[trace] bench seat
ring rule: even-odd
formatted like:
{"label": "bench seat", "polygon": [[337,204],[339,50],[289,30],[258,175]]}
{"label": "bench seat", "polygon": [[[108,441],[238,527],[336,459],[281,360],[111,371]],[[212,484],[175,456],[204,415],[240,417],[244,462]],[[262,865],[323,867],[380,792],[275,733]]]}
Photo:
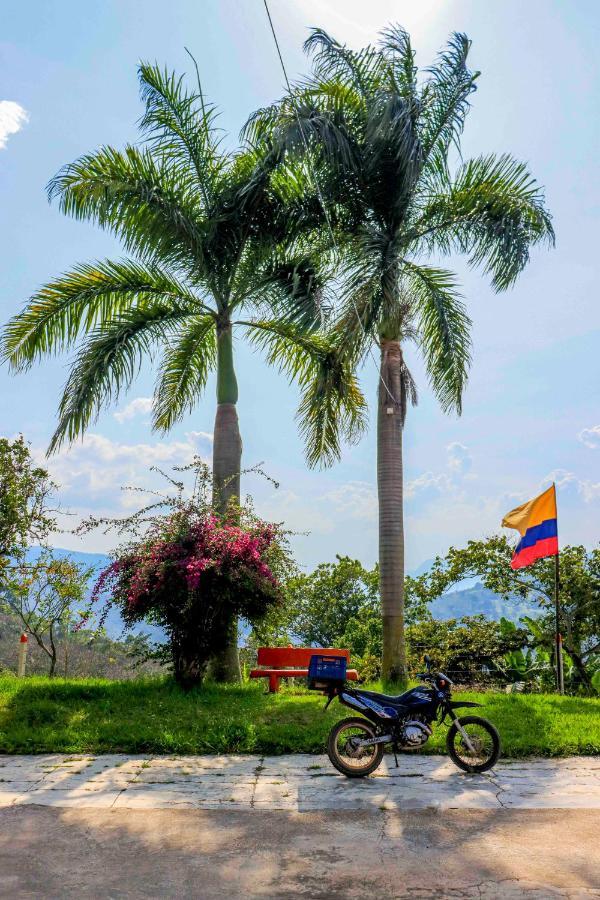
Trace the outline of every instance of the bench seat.
{"label": "bench seat", "polygon": [[[334,656],[349,659],[349,653],[348,649],[328,648],[300,648],[286,647],[266,648],[259,648],[257,661],[260,668],[250,670],[250,678],[259,678],[263,677],[269,679],[269,693],[279,692],[279,683],[282,678],[307,677],[311,656],[316,655]],[[346,671],[346,680],[358,680],[358,673],[354,668]]]}

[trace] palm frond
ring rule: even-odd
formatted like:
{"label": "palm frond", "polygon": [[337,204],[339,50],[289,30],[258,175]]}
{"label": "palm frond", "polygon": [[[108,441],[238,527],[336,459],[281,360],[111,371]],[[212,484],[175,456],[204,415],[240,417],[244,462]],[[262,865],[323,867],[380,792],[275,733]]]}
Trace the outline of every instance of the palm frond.
{"label": "palm frond", "polygon": [[78,336],[100,326],[104,322],[138,306],[155,301],[167,305],[196,312],[203,308],[202,302],[184,285],[170,273],[155,267],[150,268],[130,260],[123,260],[81,265],[46,285],[34,294],[22,312],[13,317],[6,327],[3,338],[2,357],[17,371],[24,371],[45,355],[58,353],[73,346]]}
{"label": "palm frond", "polygon": [[58,199],[61,211],[75,218],[94,221],[119,236],[127,250],[139,256],[142,260],[199,272],[204,268],[205,229],[195,181],[165,159],[155,159],[148,150],[127,146],[123,152],[107,146],[62,168],[48,185],[49,200]]}
{"label": "palm frond", "polygon": [[59,408],[59,422],[51,441],[48,453],[54,452],[66,440],[71,442],[81,435],[98,416],[101,409],[115,400],[130,387],[140,368],[144,355],[150,352],[156,343],[164,339],[169,330],[189,316],[190,312],[159,301],[150,301],[125,311],[119,316],[104,322],[92,332],[88,340],[80,350],[72,367]]}
{"label": "palm frond", "polygon": [[427,69],[428,77],[421,93],[421,141],[423,149],[423,163],[429,180],[434,182],[445,179],[448,163],[448,151],[453,145],[459,150],[459,140],[463,130],[466,116],[470,108],[469,97],[476,88],[476,81],[480,72],[468,70],[467,61],[471,43],[465,34],[455,33],[450,40],[446,49],[440,53],[436,64]]}
{"label": "palm frond", "polygon": [[215,107],[206,103],[199,83],[197,92],[186,89],[183,76],[143,61],[138,68],[142,100],[147,107],[139,125],[149,138],[155,150],[169,157],[171,165],[176,164],[179,169],[194,171],[207,211],[213,201],[221,172],[227,167],[228,157],[219,150],[222,139],[214,125],[216,114]]}
{"label": "palm frond", "polygon": [[305,52],[312,54],[315,73],[321,79],[337,78],[353,85],[365,99],[369,97],[378,84],[382,69],[382,57],[375,47],[369,45],[357,52],[351,50],[346,46],[340,44],[321,28],[313,28],[304,45]]}
{"label": "palm frond", "polygon": [[422,149],[416,125],[417,117],[414,106],[399,93],[386,89],[377,93],[369,106],[366,122],[364,145],[361,155],[363,166],[361,176],[368,184],[368,192],[374,210],[381,221],[385,222],[392,228],[403,222],[421,171],[422,161]]}
{"label": "palm frond", "polygon": [[354,259],[350,262],[348,253],[346,259],[348,263],[345,270],[340,293],[340,309],[333,328],[346,352],[354,358],[357,364],[363,361],[370,349],[374,338],[377,334],[384,302],[381,267],[379,254],[373,251],[372,245],[366,246],[364,242],[360,242],[359,252],[355,252]]}
{"label": "palm frond", "polygon": [[204,391],[209,373],[214,368],[216,361],[216,320],[210,316],[194,316],[187,319],[172,337],[164,353],[156,386],[153,405],[153,427],[165,433],[191,409]]}
{"label": "palm frond", "polygon": [[380,33],[379,46],[384,57],[388,63],[390,72],[392,76],[394,91],[401,95],[416,108],[418,107],[417,78],[417,68],[415,64],[415,53],[411,46],[410,36],[406,30],[398,25],[390,25]]}
{"label": "palm frond", "polygon": [[253,305],[258,313],[278,318],[283,322],[289,322],[307,331],[314,331],[323,325],[329,317],[333,303],[330,285],[333,270],[326,247],[318,247],[317,242],[303,250],[301,241],[297,249],[279,246],[265,254],[249,253],[238,270],[238,276],[241,302]]}
{"label": "palm frond", "polygon": [[434,196],[424,208],[420,219],[413,228],[415,246],[424,246],[431,251],[449,253],[456,250],[468,254],[471,266],[481,265],[486,273],[491,275],[495,290],[504,290],[512,284],[529,260],[531,247],[540,242],[554,243],[554,234],[549,213],[545,209],[543,192],[524,164],[507,154],[498,157],[491,155],[465,162],[446,192]]}
{"label": "palm frond", "polygon": [[267,361],[298,383],[301,389],[301,400],[297,415],[301,434],[304,438],[307,460],[310,466],[328,466],[340,458],[342,438],[351,443],[356,442],[366,427],[366,404],[349,360],[332,339],[322,335],[309,334],[292,324],[278,321],[256,321],[246,323],[251,341],[266,352]]}
{"label": "palm frond", "polygon": [[460,414],[462,407],[462,396],[467,379],[471,358],[470,320],[463,301],[458,293],[454,274],[446,270],[417,265],[403,261],[401,275],[407,293],[412,299],[412,312],[418,331],[419,341],[432,388],[444,411],[456,410]]}
{"label": "palm frond", "polygon": [[418,392],[415,380],[403,358],[400,371],[400,395],[401,421],[403,426],[405,422],[409,404],[413,406],[418,405]]}

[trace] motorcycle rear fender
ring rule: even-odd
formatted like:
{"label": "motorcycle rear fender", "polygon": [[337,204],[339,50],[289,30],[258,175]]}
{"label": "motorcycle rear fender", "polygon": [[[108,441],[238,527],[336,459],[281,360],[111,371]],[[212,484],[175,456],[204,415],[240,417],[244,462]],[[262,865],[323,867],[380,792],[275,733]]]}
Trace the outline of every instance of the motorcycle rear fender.
{"label": "motorcycle rear fender", "polygon": [[448,708],[453,709],[461,707],[480,707],[484,704],[468,701],[448,701],[446,705]]}

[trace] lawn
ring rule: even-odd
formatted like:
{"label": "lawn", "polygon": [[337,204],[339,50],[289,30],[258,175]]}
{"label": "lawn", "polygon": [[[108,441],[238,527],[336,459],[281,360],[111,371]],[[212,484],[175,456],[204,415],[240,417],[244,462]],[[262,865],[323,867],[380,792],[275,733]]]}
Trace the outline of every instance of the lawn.
{"label": "lawn", "polygon": [[[251,753],[323,752],[331,723],[352,713],[336,701],[324,712],[324,697],[300,688],[286,687],[277,695],[265,694],[263,684],[253,683],[241,686],[210,686],[185,694],[168,678],[118,682],[98,679],[68,680],[33,677],[21,681],[13,677],[0,677],[0,753],[82,752],[97,753],[107,752],[198,753]],[[600,700],[540,695],[511,695],[489,693],[456,695],[484,703],[482,711],[500,730],[504,756],[600,754]],[[439,726],[424,752],[443,751],[446,729]]]}

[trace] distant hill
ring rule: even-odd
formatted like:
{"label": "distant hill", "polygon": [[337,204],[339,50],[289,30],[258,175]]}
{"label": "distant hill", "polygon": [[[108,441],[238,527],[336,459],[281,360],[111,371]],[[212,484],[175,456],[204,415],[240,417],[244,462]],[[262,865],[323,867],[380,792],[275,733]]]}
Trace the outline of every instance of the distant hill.
{"label": "distant hill", "polygon": [[[53,553],[59,558],[69,558],[94,570],[89,585],[88,598],[95,580],[103,569],[107,567],[111,561],[110,557],[104,554],[65,550],[61,548],[53,548]],[[117,639],[122,635],[125,626],[119,611],[116,607],[110,607],[104,626],[107,634],[112,640]],[[152,641],[163,641],[165,637],[164,631],[157,626],[145,623],[133,625],[132,629],[128,629],[128,633],[139,634],[143,633],[149,635]],[[28,552],[28,558],[33,561],[40,557],[42,550],[38,547],[32,547]],[[94,627],[95,623],[91,622],[90,627]],[[101,608],[101,604],[99,604],[98,614]]]}
{"label": "distant hill", "polygon": [[504,617],[516,623],[523,615],[535,615],[538,606],[515,599],[507,602],[477,581],[475,585],[462,589],[456,589],[443,595],[431,603],[431,614],[437,619],[459,618],[470,615],[483,614],[488,618],[497,621]]}
{"label": "distant hill", "polygon": [[[484,587],[477,577],[471,577],[464,580],[451,588],[441,596],[433,601],[430,608],[435,619],[459,618],[471,615],[482,614],[490,619],[498,621],[503,617],[517,623],[520,618],[525,615],[535,616],[538,609],[536,604],[528,603],[516,598],[507,602],[492,591]],[[431,569],[434,560],[430,559],[423,562],[408,573],[415,578],[425,574]]]}
{"label": "distant hill", "polygon": [[[437,619],[458,618],[481,613],[492,620],[499,620],[502,616],[517,623],[521,616],[535,614],[536,606],[515,600],[508,603],[474,579],[468,579],[431,603],[432,614]],[[60,557],[69,557],[80,563],[92,568],[94,573],[90,583],[90,593],[95,577],[111,562],[107,554],[91,553],[54,548],[54,553]],[[112,639],[118,639],[124,631],[124,623],[118,609],[111,606],[104,626],[107,634]],[[134,625],[131,630],[134,634],[145,633],[154,641],[163,641],[165,636],[163,630],[157,626],[146,624]],[[426,573],[431,567],[433,560],[426,560],[410,572],[414,578]],[[31,548],[28,555],[31,560],[37,559],[41,552],[41,548]],[[245,637],[249,631],[248,626],[242,626],[240,636]]]}

